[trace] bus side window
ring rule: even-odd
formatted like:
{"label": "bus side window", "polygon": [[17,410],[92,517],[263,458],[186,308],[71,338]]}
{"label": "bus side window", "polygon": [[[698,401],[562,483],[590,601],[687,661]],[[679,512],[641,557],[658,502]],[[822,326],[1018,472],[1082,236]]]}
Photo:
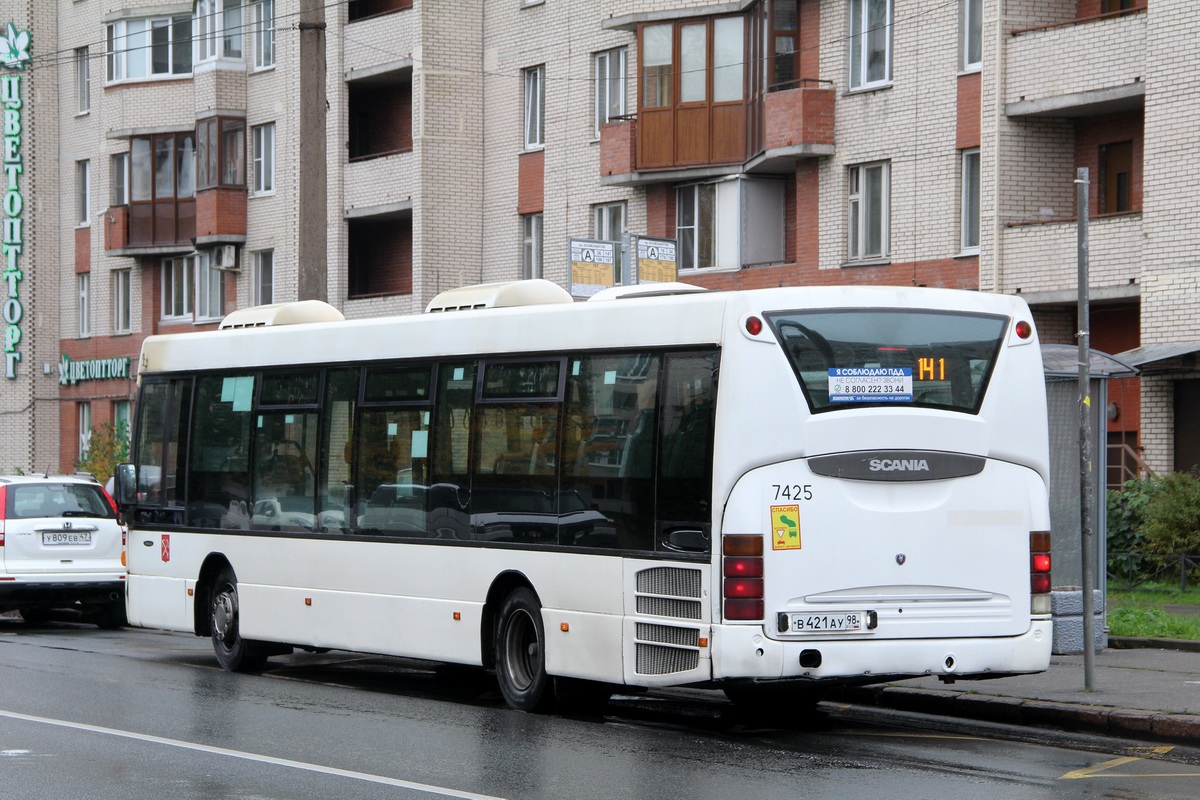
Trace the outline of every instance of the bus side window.
{"label": "bus side window", "polygon": [[228,529],[244,529],[249,527],[250,479],[249,463],[251,407],[254,375],[206,375],[197,379],[195,410],[192,421],[187,524],[192,526]]}
{"label": "bus side window", "polygon": [[656,503],[656,518],[659,548],[669,543],[674,532],[700,531],[706,539],[711,533],[711,487],[716,381],[718,358],[716,353],[671,355],[667,358],[665,385],[660,393],[661,407],[661,426]]}
{"label": "bus side window", "polygon": [[183,462],[182,443],[190,408],[192,380],[188,379],[148,382],[143,387],[139,404],[139,426],[136,458],[138,478],[137,496],[140,509],[137,515],[139,522],[178,524],[182,522],[182,499],[179,495],[181,466]]}

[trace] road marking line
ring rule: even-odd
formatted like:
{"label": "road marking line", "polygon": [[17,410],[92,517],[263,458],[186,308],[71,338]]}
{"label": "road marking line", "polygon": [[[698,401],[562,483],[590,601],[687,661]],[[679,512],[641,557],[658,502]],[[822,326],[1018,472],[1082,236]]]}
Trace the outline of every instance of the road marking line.
{"label": "road marking line", "polygon": [[[1128,756],[1115,758],[1092,766],[1070,772],[1059,778],[1063,780],[1071,780],[1092,777],[1102,773],[1104,777],[1116,778],[1157,777],[1196,777],[1199,773],[1130,774],[1108,772],[1110,769],[1146,759],[1140,756]],[[1165,754],[1173,750],[1174,746],[1156,746],[1137,749],[1147,750],[1151,754]]]}
{"label": "road marking line", "polygon": [[123,730],[25,714],[0,709],[0,717],[84,731],[235,758],[379,784],[465,800],[504,800],[494,796],[461,791],[383,776],[235,750]]}

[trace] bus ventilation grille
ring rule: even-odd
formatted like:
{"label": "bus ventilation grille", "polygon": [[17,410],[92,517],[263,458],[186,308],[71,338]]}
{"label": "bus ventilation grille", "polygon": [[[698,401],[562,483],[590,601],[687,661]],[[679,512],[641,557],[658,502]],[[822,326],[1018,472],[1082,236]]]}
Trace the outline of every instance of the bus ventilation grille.
{"label": "bus ventilation grille", "polygon": [[697,629],[647,623],[636,623],[636,670],[637,674],[658,675],[695,670],[699,664],[699,633]]}
{"label": "bus ventilation grille", "polygon": [[637,614],[698,620],[702,618],[702,575],[701,570],[672,567],[657,567],[639,571],[636,576],[636,608]]}

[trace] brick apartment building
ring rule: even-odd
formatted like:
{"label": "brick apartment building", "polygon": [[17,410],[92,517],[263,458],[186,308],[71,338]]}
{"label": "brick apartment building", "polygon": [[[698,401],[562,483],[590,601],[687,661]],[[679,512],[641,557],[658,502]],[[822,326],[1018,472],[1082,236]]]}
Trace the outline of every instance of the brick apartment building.
{"label": "brick apartment building", "polygon": [[1200,462],[1200,370],[1193,359],[1200,350],[1200,229],[1187,200],[1200,181],[1200,75],[1186,55],[1200,32],[1200,19],[1185,0],[360,0],[326,5],[310,0],[0,0],[9,45],[28,44],[30,60],[0,67],[5,84],[7,174],[6,225],[6,367],[0,399],[0,468],[70,469],[93,426],[130,419],[140,343],[147,334],[212,328],[232,309],[305,297],[325,298],[348,317],[418,313],[439,290],[468,283],[538,276],[566,284],[569,236],[616,240],[625,232],[677,239],[681,279],[715,288],[854,283],[924,285],[1020,293],[1033,305],[1043,341],[1075,342],[1075,168],[1089,167],[1092,345],[1113,354],[1131,350],[1144,375],[1112,384],[1109,435],[1160,473]]}

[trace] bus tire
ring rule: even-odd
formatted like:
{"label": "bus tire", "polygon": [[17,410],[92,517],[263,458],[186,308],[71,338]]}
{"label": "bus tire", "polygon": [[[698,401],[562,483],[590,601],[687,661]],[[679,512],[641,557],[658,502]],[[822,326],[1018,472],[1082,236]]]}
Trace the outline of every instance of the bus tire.
{"label": "bus tire", "polygon": [[540,604],[534,592],[526,587],[518,587],[506,596],[498,612],[495,636],[495,669],[500,690],[507,704],[516,711],[537,712],[548,710],[554,699],[551,683],[545,669],[545,638]]}
{"label": "bus tire", "polygon": [[236,576],[227,566],[219,572],[212,589],[210,612],[212,639],[216,659],[226,671],[250,673],[262,671],[267,659],[267,651],[256,643],[241,638]]}

